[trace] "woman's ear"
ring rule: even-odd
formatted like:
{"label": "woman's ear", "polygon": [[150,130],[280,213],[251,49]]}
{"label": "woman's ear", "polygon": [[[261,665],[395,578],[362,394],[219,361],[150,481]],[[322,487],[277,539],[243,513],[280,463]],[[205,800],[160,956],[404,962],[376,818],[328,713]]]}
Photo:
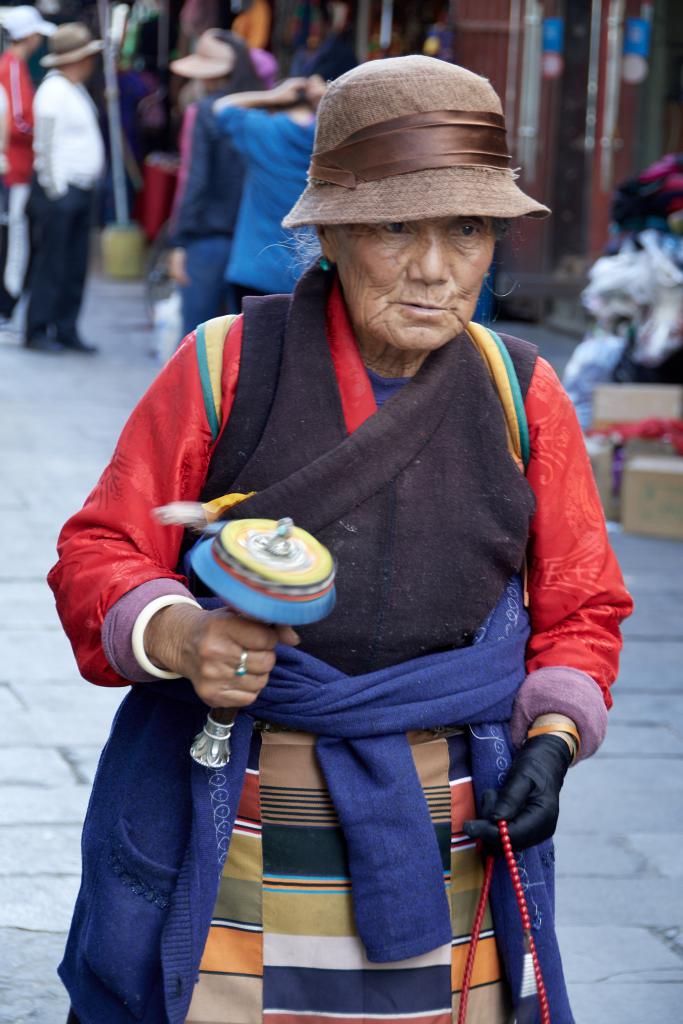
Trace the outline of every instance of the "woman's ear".
{"label": "woman's ear", "polygon": [[336,264],[337,260],[336,258],[337,250],[334,227],[329,225],[321,225],[317,227],[317,232],[323,257],[331,264]]}

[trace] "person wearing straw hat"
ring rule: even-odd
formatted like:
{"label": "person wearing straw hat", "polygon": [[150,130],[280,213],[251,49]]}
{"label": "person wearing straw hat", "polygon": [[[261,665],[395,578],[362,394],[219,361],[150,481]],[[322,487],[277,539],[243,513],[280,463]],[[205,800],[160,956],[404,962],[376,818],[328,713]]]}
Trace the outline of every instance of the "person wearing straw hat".
{"label": "person wearing straw hat", "polygon": [[200,84],[205,95],[185,111],[181,136],[181,162],[178,187],[171,224],[169,271],[181,290],[183,328],[183,336],[193,329],[196,324],[226,311],[232,311],[235,304],[225,273],[241,198],[244,170],[241,158],[227,135],[219,131],[213,113],[213,104],[216,99],[231,93],[259,90],[261,83],[252,63],[249,51],[241,38],[230,32],[212,29],[200,36],[194,53],[170,63],[170,70],[178,76]]}
{"label": "person wearing straw hat", "polygon": [[[280,1020],[463,1022],[481,1024],[538,1019],[535,973],[525,970],[532,931],[553,1024],[573,1024],[554,927],[552,840],[568,765],[591,755],[601,744],[621,642],[619,624],[633,608],[611,548],[579,425],[556,376],[533,345],[470,323],[497,238],[517,216],[545,217],[549,210],[520,189],[510,165],[500,102],[488,80],[430,57],[412,56],[363,64],[331,84],[321,102],[308,184],[284,224],[318,231],[322,253],[290,295],[247,299],[242,317],[200,325],[185,341],[135,410],[97,487],[63,529],[49,581],[83,676],[100,685],[131,684],[100,763],[84,831],[82,884],[60,973],[81,1024],[144,1022],[250,1024]],[[196,519],[290,516],[331,550],[337,563],[337,607],[327,619],[286,636],[212,605],[183,567],[183,526],[162,526],[149,512],[170,502],[189,502]],[[232,760],[213,772],[192,763],[185,749],[203,723],[207,706],[237,708]],[[525,938],[519,925],[518,894],[498,857],[488,903],[480,903],[484,853],[500,852],[498,820],[505,818],[515,851],[532,928]],[[479,903],[484,917],[473,974],[464,971]]]}
{"label": "person wearing straw hat", "polygon": [[32,350],[57,353],[67,350],[90,355],[98,350],[78,337],[77,324],[87,274],[91,215],[94,192],[104,170],[104,147],[95,106],[85,87],[93,72],[96,58],[103,48],[102,40],[94,39],[88,27],[78,22],[60,25],[49,41],[49,51],[40,63],[50,71],[37,90],[34,105],[35,124],[34,161],[35,176],[29,203],[33,256],[29,277],[29,301],[27,310],[25,345]]}
{"label": "person wearing straw hat", "polygon": [[29,232],[26,211],[33,166],[33,106],[34,90],[27,62],[41,45],[44,38],[49,38],[57,27],[43,18],[35,7],[23,5],[17,7],[6,9],[0,15],[0,24],[9,37],[9,45],[0,58],[0,86],[4,89],[8,103],[8,135],[5,149],[6,165],[1,175],[5,187],[6,221],[0,230],[0,318],[9,319],[23,289],[30,256]]}

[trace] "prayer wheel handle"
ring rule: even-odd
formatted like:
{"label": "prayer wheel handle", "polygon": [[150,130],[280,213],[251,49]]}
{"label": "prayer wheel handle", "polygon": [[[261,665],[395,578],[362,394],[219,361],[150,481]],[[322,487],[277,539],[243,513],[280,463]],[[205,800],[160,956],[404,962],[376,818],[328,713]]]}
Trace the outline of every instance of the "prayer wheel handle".
{"label": "prayer wheel handle", "polygon": [[[335,567],[330,552],[305,531],[295,527],[291,518],[283,518],[276,522],[271,520],[234,520],[198,543],[190,554],[190,561],[196,573],[211,590],[237,611],[254,620],[272,624],[296,626],[320,620],[331,612],[335,603]],[[230,760],[230,739],[237,713],[235,708],[212,708],[201,731],[195,738],[190,749],[192,759],[201,766],[213,769],[224,767]],[[246,650],[235,673],[237,677],[246,674]]]}

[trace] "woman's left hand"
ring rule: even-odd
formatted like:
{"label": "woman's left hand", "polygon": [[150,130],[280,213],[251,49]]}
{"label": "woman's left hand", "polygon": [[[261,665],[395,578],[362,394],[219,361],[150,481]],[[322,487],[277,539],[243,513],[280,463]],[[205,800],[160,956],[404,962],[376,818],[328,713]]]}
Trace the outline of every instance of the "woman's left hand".
{"label": "woman's left hand", "polygon": [[497,822],[506,819],[513,849],[522,850],[546,840],[554,834],[559,814],[559,794],[567,771],[572,761],[572,752],[563,738],[548,734],[537,736],[527,741],[516,756],[507,778],[500,791],[488,790],[482,796],[481,818],[463,823],[463,830],[470,837],[481,841],[484,853],[496,855],[503,852]]}
{"label": "woman's left hand", "polygon": [[179,286],[186,287],[191,283],[186,270],[186,252],[183,248],[177,247],[170,251],[168,258],[168,274]]}

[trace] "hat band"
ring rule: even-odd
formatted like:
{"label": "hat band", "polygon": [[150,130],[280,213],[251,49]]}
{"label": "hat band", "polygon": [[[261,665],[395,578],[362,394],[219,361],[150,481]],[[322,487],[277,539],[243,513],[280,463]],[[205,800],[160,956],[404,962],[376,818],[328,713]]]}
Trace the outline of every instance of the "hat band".
{"label": "hat band", "polygon": [[309,179],[354,189],[358,182],[371,181],[422,170],[461,165],[470,165],[507,168],[511,157],[507,150],[504,116],[492,112],[454,111],[446,110],[411,114],[372,125],[353,134],[341,146],[313,155],[309,170]]}

